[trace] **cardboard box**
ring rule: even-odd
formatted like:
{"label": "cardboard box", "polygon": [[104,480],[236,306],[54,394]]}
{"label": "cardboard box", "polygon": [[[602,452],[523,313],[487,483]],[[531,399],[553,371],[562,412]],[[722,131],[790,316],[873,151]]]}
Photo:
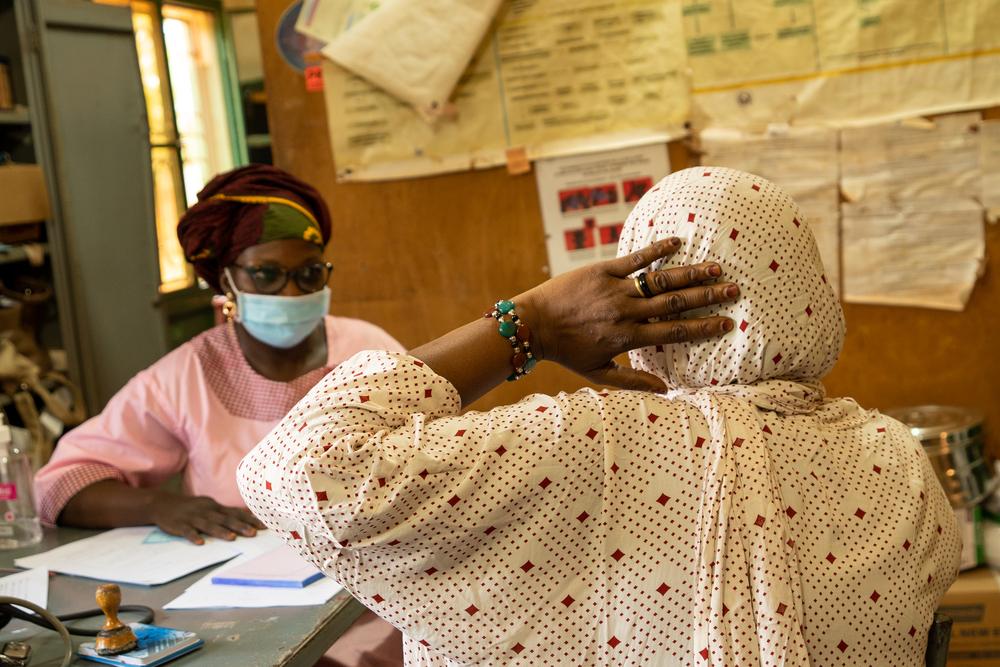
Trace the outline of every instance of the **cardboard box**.
{"label": "cardboard box", "polygon": [[1000,572],[987,567],[963,572],[942,599],[938,611],[952,618],[954,622],[947,665],[951,667],[984,667],[1000,665]]}
{"label": "cardboard box", "polygon": [[45,221],[49,215],[48,198],[43,173],[38,165],[13,164],[0,167],[0,225],[10,225]]}

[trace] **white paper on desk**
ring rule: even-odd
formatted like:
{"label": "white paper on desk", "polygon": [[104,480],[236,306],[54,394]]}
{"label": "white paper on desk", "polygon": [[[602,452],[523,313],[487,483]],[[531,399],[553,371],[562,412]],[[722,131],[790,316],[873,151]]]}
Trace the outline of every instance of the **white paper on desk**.
{"label": "white paper on desk", "polygon": [[[344,588],[336,581],[326,578],[300,589],[218,585],[212,584],[210,574],[192,586],[178,597],[165,605],[164,609],[260,608],[281,607],[317,606],[325,604]],[[238,560],[245,563],[247,559],[241,556]]]}
{"label": "white paper on desk", "polygon": [[500,0],[384,0],[380,6],[337,37],[322,50],[323,54],[347,70],[363,78],[413,107],[427,120],[433,120],[446,111],[448,100],[490,25],[500,4]]}
{"label": "white paper on desk", "polygon": [[975,202],[948,200],[927,200],[900,206],[876,203],[871,205],[845,204],[843,208],[844,278],[844,300],[853,303],[926,307],[957,311],[963,310],[984,262],[985,244],[982,208]]}
{"label": "white paper on desk", "polygon": [[122,583],[151,586],[169,582],[206,567],[234,558],[242,552],[244,540],[228,542],[207,537],[204,545],[195,545],[181,539],[146,540],[153,534],[158,534],[159,530],[148,526],[115,529],[61,546],[47,552],[16,559],[14,563],[19,567],[39,568],[64,574]]}
{"label": "white paper on desk", "polygon": [[246,553],[210,573],[193,584],[181,595],[165,605],[164,609],[256,608],[323,605],[344,588],[331,578],[324,578],[303,588],[276,588],[212,584],[212,578],[228,570],[242,566],[270,550],[282,545],[281,540],[267,533],[262,533],[257,537],[247,541],[248,549]]}
{"label": "white paper on desk", "polygon": [[0,577],[0,596],[16,597],[33,603],[43,608],[47,608],[49,572],[41,568],[36,568]]}
{"label": "white paper on desk", "polygon": [[761,176],[782,187],[800,207],[805,220],[814,234],[827,276],[836,293],[840,294],[840,222],[838,137],[835,131],[823,128],[801,128],[783,126],[771,128],[767,133],[754,134],[731,130],[717,129],[706,130],[701,134],[702,164],[737,169]]}

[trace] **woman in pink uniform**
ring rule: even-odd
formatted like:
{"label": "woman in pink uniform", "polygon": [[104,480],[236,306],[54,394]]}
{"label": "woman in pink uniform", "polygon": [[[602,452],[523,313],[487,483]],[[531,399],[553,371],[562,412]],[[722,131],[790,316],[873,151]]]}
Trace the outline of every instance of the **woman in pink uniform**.
{"label": "woman in pink uniform", "polygon": [[[180,243],[199,276],[227,298],[227,322],[192,339],[134,377],[98,415],[62,438],[50,462],[37,473],[36,488],[40,515],[45,523],[94,528],[155,524],[165,531],[202,544],[204,535],[227,539],[254,535],[261,524],[246,510],[237,488],[235,473],[240,460],[308,390],[340,363],[363,349],[402,351],[402,346],[381,328],[365,321],[329,315],[331,265],[322,256],[332,229],[328,209],[316,189],[271,166],[254,165],[216,176],[199,194],[199,201],[182,217],[178,229]],[[334,665],[391,665],[401,663],[399,635],[390,625],[368,613],[334,646]],[[182,493],[161,489],[164,481],[181,474]]]}

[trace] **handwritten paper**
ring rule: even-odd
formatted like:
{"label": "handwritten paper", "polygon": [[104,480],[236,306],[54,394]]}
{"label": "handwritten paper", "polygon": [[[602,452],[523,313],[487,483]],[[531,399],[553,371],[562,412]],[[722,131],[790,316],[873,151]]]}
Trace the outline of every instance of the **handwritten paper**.
{"label": "handwritten paper", "polygon": [[984,262],[985,250],[982,209],[977,204],[944,200],[899,206],[846,204],[843,208],[844,262],[844,300],[854,303],[924,307],[956,311],[963,310]]}
{"label": "handwritten paper", "polygon": [[993,224],[1000,219],[1000,120],[986,120],[981,123],[980,138],[980,168],[982,172],[981,183],[981,201],[986,210],[988,220]]}

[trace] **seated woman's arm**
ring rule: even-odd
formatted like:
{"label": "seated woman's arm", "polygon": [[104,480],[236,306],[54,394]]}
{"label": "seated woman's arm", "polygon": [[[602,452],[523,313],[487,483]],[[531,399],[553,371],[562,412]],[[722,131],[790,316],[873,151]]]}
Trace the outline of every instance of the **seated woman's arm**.
{"label": "seated woman's arm", "polygon": [[233,540],[236,533],[251,535],[259,524],[244,508],[225,508],[209,498],[193,498],[158,489],[167,479],[183,470],[187,460],[187,451],[183,443],[177,410],[164,397],[156,385],[155,374],[151,368],[139,374],[114,396],[102,412],[61,439],[50,461],[36,474],[35,487],[40,517],[44,523],[94,528],[155,524],[165,531],[201,543],[200,533]]}

